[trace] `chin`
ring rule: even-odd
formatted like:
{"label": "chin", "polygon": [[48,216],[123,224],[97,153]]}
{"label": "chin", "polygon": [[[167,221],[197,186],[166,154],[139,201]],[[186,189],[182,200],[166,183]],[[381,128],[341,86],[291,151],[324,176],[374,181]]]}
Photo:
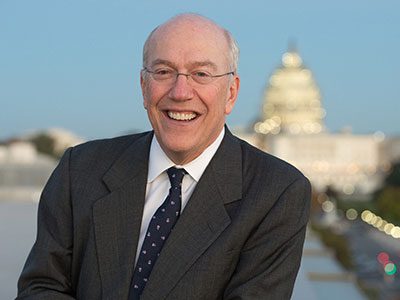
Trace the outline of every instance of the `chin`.
{"label": "chin", "polygon": [[192,149],[195,148],[194,145],[191,144],[186,141],[173,142],[169,141],[171,142],[164,143],[164,144],[169,151],[172,152],[179,154],[177,153],[182,153],[191,152]]}

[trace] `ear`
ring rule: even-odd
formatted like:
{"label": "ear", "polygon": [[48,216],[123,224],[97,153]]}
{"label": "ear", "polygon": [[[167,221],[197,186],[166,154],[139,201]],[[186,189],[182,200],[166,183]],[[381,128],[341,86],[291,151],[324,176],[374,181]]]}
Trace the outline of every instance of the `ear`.
{"label": "ear", "polygon": [[141,71],[140,74],[140,82],[142,94],[143,100],[143,105],[146,110],[147,110],[147,103],[145,90],[146,88],[146,79],[144,77],[143,71]]}
{"label": "ear", "polygon": [[240,86],[240,79],[238,75],[234,75],[234,77],[230,85],[228,93],[228,97],[225,104],[225,113],[226,115],[230,114],[233,109],[234,106],[237,98]]}

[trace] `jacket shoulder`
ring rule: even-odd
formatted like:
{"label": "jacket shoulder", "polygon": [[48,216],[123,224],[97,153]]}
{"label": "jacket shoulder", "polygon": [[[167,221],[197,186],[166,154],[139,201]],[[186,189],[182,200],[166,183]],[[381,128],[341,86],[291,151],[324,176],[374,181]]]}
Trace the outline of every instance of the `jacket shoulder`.
{"label": "jacket shoulder", "polygon": [[113,163],[129,146],[139,139],[147,135],[151,134],[151,132],[142,132],[144,133],[133,134],[104,139],[93,140],[75,146],[70,148],[71,154],[71,160],[75,166],[79,168],[83,168],[83,167],[93,163],[97,165],[109,165]]}

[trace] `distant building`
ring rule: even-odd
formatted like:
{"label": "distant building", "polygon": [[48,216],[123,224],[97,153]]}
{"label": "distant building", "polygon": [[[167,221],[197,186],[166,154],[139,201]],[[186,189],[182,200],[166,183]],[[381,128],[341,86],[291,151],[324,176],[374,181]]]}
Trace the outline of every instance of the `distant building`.
{"label": "distant building", "polygon": [[0,164],[12,163],[19,164],[27,164],[32,163],[36,160],[37,156],[37,152],[35,148],[31,143],[22,141],[14,141],[6,145],[0,145]]}
{"label": "distant building", "polygon": [[398,137],[387,137],[382,143],[380,149],[380,155],[381,159],[386,165],[390,165],[390,163],[395,162],[399,162],[400,160],[400,138]]}
{"label": "distant building", "polygon": [[291,163],[303,171],[312,183],[315,189],[322,191],[329,187],[342,194],[361,198],[370,194],[380,186],[384,175],[389,169],[391,161],[400,157],[400,138],[386,139],[383,133],[378,132],[373,134],[359,135],[352,134],[350,130],[346,130],[340,133],[329,133],[324,124],[324,118],[326,114],[321,102],[321,94],[310,70],[305,67],[299,54],[294,49],[283,54],[281,66],[277,68],[270,78],[265,90],[260,117],[249,132],[236,132],[239,136],[263,150],[279,157]]}
{"label": "distant building", "polygon": [[46,132],[49,136],[53,138],[54,142],[55,152],[59,153],[63,153],[64,152],[66,148],[85,142],[85,140],[70,132],[64,129],[58,128],[51,128],[46,131]]}
{"label": "distant building", "polygon": [[31,140],[40,135],[48,136],[54,141],[53,148],[54,154],[60,155],[69,147],[85,141],[72,133],[63,129],[57,129],[53,128],[44,131],[31,133],[20,138],[15,138],[1,144],[0,147],[0,201],[38,201],[42,190],[50,175],[57,163],[56,159],[38,152]]}
{"label": "distant building", "polygon": [[14,141],[0,146],[0,201],[38,201],[42,189],[56,165],[56,160],[48,156],[37,153],[36,149],[31,143],[20,141]]}
{"label": "distant building", "polygon": [[35,131],[25,135],[21,139],[27,141],[31,141],[40,136],[44,136],[52,140],[53,145],[52,154],[58,157],[62,155],[65,150],[69,147],[71,147],[86,141],[82,138],[67,130],[60,128],[50,128],[48,129]]}

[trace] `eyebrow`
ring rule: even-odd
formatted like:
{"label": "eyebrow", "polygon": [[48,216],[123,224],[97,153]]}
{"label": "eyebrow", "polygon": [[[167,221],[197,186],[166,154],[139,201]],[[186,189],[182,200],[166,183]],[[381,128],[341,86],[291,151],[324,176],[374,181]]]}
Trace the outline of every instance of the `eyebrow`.
{"label": "eyebrow", "polygon": [[153,67],[157,65],[166,65],[173,68],[174,67],[175,67],[173,63],[167,60],[159,59],[157,59],[153,61],[150,65]]}
{"label": "eyebrow", "polygon": [[[204,67],[210,67],[215,70],[217,70],[217,65],[213,62],[209,60],[204,60],[206,61],[198,61],[190,62],[189,64],[189,68]],[[157,65],[165,65],[176,69],[176,65],[172,62],[167,60],[161,59],[155,59],[151,64],[152,68],[153,67]]]}

